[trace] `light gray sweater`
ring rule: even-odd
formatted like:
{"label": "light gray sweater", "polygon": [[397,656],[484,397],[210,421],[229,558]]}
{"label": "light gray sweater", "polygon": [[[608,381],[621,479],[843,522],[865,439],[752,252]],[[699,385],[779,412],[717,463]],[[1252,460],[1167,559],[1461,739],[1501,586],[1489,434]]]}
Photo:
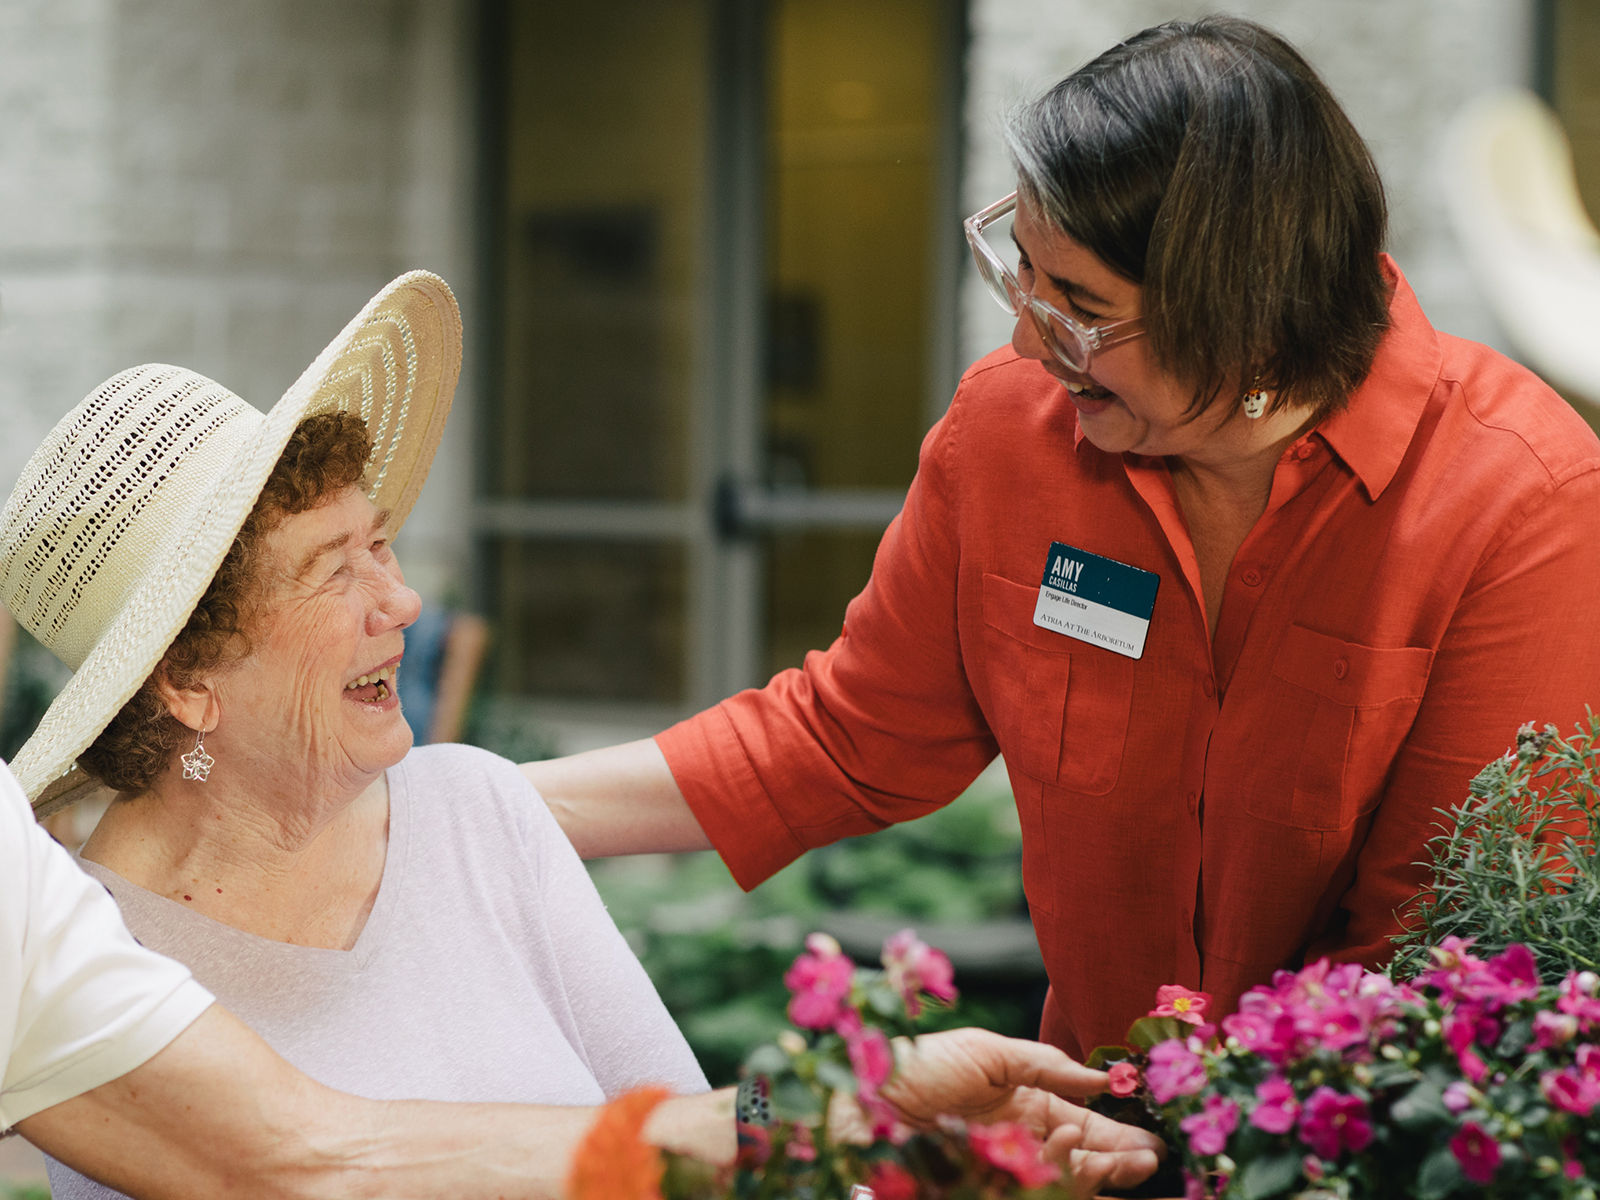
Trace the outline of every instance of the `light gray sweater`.
{"label": "light gray sweater", "polygon": [[[579,859],[542,801],[514,764],[479,749],[451,745],[417,748],[389,772],[390,834],[383,879],[367,923],[350,951],[303,947],[267,940],[212,920],[85,860],[83,867],[111,891],[138,940],[189,965],[198,981],[300,1069],[325,1084],[366,1097],[593,1105],[641,1083],[662,1083],[680,1092],[704,1091],[707,1081],[643,970],[610,918]],[[107,1200],[118,1195],[52,1160],[48,1167],[53,1197]]]}

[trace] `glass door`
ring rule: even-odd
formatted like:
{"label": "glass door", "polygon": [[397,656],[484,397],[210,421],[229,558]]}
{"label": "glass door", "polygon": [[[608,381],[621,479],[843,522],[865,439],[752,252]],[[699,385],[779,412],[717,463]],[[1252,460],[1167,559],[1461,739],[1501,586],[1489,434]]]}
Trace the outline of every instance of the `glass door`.
{"label": "glass door", "polygon": [[478,593],[495,629],[488,682],[498,697],[524,700],[554,726],[597,725],[593,740],[652,729],[784,667],[836,636],[845,604],[867,579],[873,549],[913,474],[918,443],[954,385],[954,281],[961,254],[955,197],[960,9],[954,0],[612,0],[603,22],[582,8],[507,1],[489,7],[491,215],[486,231],[493,335],[474,341],[487,356],[490,404],[480,420],[482,477],[472,525],[481,550]]}

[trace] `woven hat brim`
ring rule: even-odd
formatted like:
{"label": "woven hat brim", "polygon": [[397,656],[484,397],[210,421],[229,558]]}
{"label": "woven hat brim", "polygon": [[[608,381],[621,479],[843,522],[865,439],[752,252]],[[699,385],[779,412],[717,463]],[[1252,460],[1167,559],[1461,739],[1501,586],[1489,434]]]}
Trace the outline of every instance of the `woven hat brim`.
{"label": "woven hat brim", "polygon": [[397,532],[410,512],[425,481],[446,422],[459,376],[462,339],[459,309],[447,284],[432,273],[416,271],[397,278],[370,300],[296,380],[234,456],[224,486],[191,511],[190,520],[169,543],[163,558],[142,580],[49,708],[10,766],[41,818],[83,798],[99,786],[74,764],[155,669],[205,593],[295,428],[306,416],[340,409],[364,417],[375,448],[368,472],[369,494],[378,508],[390,510],[390,527]]}

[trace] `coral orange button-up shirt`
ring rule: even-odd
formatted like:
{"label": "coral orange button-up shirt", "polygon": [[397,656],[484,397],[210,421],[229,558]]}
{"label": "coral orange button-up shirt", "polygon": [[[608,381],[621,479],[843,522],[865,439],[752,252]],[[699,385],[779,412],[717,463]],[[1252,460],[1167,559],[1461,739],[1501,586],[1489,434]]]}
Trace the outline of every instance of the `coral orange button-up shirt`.
{"label": "coral orange button-up shirt", "polygon": [[[1370,375],[1345,408],[1287,448],[1276,467],[1267,508],[1239,550],[1228,577],[1215,635],[1208,637],[1195,554],[1163,460],[1105,454],[1080,437],[1065,391],[1034,362],[999,351],[969,369],[946,415],[928,434],[904,509],[883,538],[868,587],[849,606],[839,640],[758,691],[743,692],[658,737],[691,807],[740,882],[752,886],[808,848],[925,814],[957,795],[999,750],[1021,814],[1024,885],[1052,987],[1041,1035],[1075,1054],[1121,1038],[1166,982],[1206,989],[1229,1012],[1242,991],[1312,954],[1381,962],[1399,910],[1423,883],[1424,842],[1482,764],[1505,751],[1528,719],[1571,728],[1600,690],[1600,442],[1570,408],[1529,372],[1484,347],[1435,333],[1399,272],[1385,262],[1396,283],[1389,329]],[[1153,572],[1160,578],[1142,657],[1133,659],[1034,623],[1035,606],[1053,541]]]}

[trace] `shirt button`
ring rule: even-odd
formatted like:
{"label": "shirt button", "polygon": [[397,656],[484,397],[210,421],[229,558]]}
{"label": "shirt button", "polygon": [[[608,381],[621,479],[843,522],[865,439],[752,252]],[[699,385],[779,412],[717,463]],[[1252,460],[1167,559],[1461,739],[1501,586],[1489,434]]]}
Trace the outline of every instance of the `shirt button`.
{"label": "shirt button", "polygon": [[1262,576],[1259,570],[1252,568],[1246,568],[1242,572],[1240,577],[1243,583],[1248,586],[1253,587],[1259,586],[1262,580]]}
{"label": "shirt button", "polygon": [[1198,796],[1196,792],[1190,791],[1187,795],[1187,805],[1189,813],[1193,815],[1197,812],[1198,802]]}
{"label": "shirt button", "polygon": [[1204,695],[1208,698],[1214,697],[1216,693],[1216,687],[1213,679],[1208,676],[1202,681],[1202,688]]}
{"label": "shirt button", "polygon": [[1347,659],[1341,656],[1335,659],[1333,666],[1333,673],[1336,678],[1342,680],[1346,678],[1349,672],[1349,663]]}
{"label": "shirt button", "polygon": [[1295,457],[1301,461],[1304,461],[1310,458],[1315,452],[1313,445],[1309,442],[1304,442],[1295,449]]}

